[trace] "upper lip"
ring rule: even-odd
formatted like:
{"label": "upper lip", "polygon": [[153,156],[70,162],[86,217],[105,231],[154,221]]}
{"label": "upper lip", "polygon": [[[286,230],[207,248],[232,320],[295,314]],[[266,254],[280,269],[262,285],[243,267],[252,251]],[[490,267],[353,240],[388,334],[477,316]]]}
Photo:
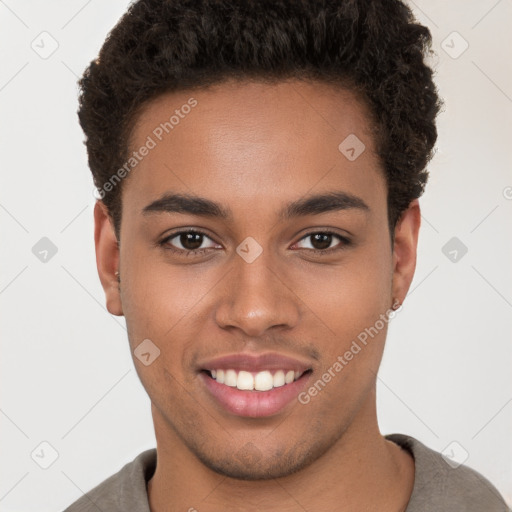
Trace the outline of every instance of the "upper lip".
{"label": "upper lip", "polygon": [[199,370],[207,370],[228,369],[243,370],[251,372],[258,372],[266,370],[292,370],[302,372],[311,369],[311,365],[298,359],[273,352],[259,354],[241,353],[226,355],[209,360],[199,364]]}

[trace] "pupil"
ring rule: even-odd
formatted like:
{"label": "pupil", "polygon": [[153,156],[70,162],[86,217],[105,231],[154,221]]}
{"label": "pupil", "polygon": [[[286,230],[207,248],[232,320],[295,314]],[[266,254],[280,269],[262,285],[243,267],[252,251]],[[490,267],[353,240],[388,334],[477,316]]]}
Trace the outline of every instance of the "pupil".
{"label": "pupil", "polygon": [[200,247],[202,243],[202,235],[195,233],[185,233],[180,236],[180,242],[185,249],[194,250]]}
{"label": "pupil", "polygon": [[312,244],[315,249],[328,249],[331,244],[332,239],[332,235],[331,234],[323,233],[317,233],[313,235],[313,240]]}

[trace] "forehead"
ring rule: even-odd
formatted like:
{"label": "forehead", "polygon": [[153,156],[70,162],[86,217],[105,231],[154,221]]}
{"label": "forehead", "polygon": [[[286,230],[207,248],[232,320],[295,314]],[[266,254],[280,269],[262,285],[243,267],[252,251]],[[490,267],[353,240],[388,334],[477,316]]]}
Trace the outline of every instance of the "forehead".
{"label": "forehead", "polygon": [[379,159],[375,154],[368,109],[352,91],[320,83],[291,81],[272,84],[257,82],[241,82],[229,81],[209,88],[167,93],[150,102],[143,110],[133,129],[130,150],[138,151],[145,146],[150,147],[132,170],[123,191],[123,203],[127,200],[139,210],[166,192],[179,192],[206,197],[227,205],[237,199],[239,207],[249,210],[253,207],[265,205],[270,208],[272,203],[292,200],[311,191],[342,190],[359,196],[363,195],[371,202],[380,198],[371,196],[385,195],[385,186]]}

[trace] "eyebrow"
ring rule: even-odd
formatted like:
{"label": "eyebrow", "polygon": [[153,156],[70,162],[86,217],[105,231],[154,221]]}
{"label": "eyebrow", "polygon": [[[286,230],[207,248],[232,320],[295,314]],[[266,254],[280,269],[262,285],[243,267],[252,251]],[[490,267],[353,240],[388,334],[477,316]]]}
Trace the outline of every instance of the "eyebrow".
{"label": "eyebrow", "polygon": [[[278,213],[278,218],[283,221],[298,217],[310,215],[318,215],[329,212],[348,210],[356,210],[366,212],[370,211],[369,206],[359,197],[343,191],[330,191],[330,192],[318,194],[299,199],[288,204]],[[143,216],[155,213],[173,213],[188,214],[231,221],[233,217],[231,210],[209,199],[189,194],[180,194],[168,193],[144,207],[142,211]]]}

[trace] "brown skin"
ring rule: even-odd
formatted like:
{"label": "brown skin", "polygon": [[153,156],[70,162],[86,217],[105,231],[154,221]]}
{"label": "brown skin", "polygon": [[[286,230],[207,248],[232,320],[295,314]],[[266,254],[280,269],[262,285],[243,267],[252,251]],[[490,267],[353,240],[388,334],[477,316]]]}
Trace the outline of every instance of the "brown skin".
{"label": "brown skin", "polygon": [[[376,510],[397,512],[406,508],[414,482],[414,463],[410,455],[380,435],[376,414],[375,381],[387,334],[384,327],[307,406],[294,401],[274,417],[253,419],[237,417],[221,409],[206,392],[195,366],[201,360],[244,351],[258,353],[273,351],[307,361],[313,371],[308,386],[315,382],[349,347],[358,334],[375,323],[396,301],[403,302],[414,274],[420,217],[418,201],[413,201],[398,223],[392,249],[388,225],[385,180],[369,131],[368,112],[352,93],[325,85],[290,81],[276,85],[228,82],[206,90],[164,94],[145,107],[132,136],[132,149],[139,148],[154,129],[192,96],[199,104],[142,160],[123,183],[120,243],[118,247],[110,218],[100,200],[95,209],[97,265],[110,313],[125,316],[132,351],[147,337],[161,349],[160,357],[147,367],[134,357],[138,374],[151,399],[158,454],[157,469],[148,486],[152,512],[196,509],[200,511]],[[369,207],[369,212],[352,209],[279,221],[276,213],[286,204],[303,196],[339,189],[362,198]],[[216,201],[233,212],[231,221],[174,213],[141,214],[143,208],[166,192],[194,194]],[[208,252],[195,257],[178,256],[157,244],[177,228],[196,228],[208,233],[201,246]],[[312,255],[311,247],[318,247],[307,233],[325,228],[350,237],[352,243],[327,255]],[[366,144],[366,150],[352,163],[341,154],[337,146],[353,132]],[[238,245],[250,235],[264,250],[250,265],[235,252]],[[330,247],[342,247],[342,242],[334,236]],[[174,247],[183,249],[179,237],[171,239]],[[114,273],[119,269],[120,286]]]}

